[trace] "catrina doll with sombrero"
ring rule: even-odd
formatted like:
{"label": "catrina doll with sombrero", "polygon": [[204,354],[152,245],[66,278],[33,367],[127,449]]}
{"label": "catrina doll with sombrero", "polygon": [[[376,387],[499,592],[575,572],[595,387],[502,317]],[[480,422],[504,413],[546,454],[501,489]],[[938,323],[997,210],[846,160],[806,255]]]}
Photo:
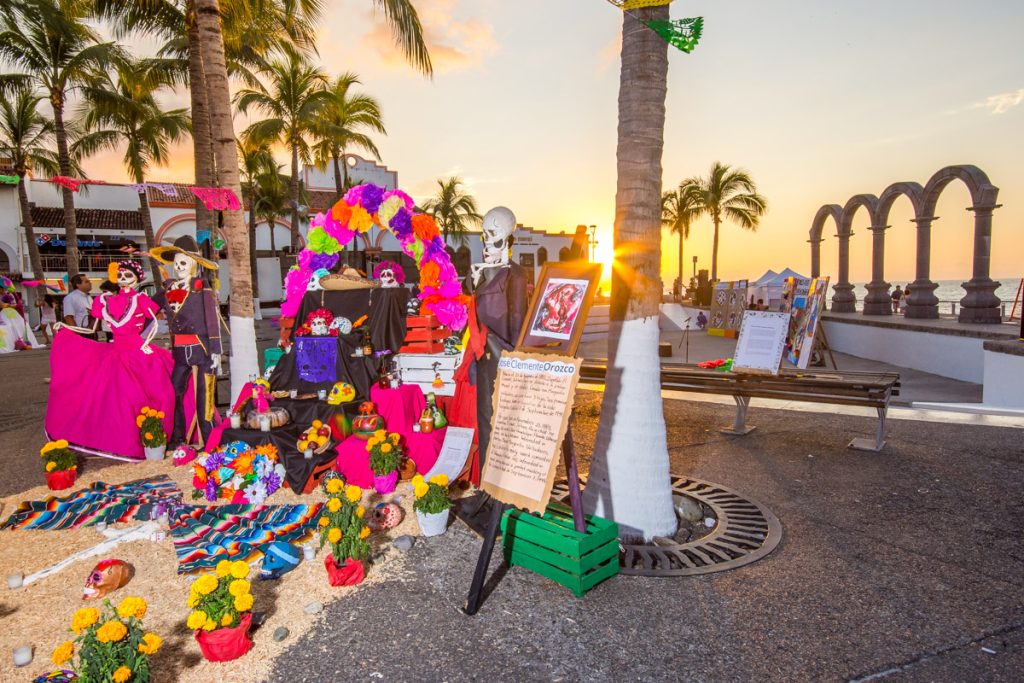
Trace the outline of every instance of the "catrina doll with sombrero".
{"label": "catrina doll with sombrero", "polygon": [[[163,309],[167,320],[174,366],[171,376],[175,394],[174,427],[169,443],[174,447],[183,443],[204,443],[213,427],[216,380],[216,373],[220,365],[222,351],[218,305],[218,296],[211,283],[202,277],[203,270],[216,271],[219,265],[200,254],[198,245],[192,236],[184,236],[177,239],[172,246],[159,246],[149,250],[150,256],[159,262],[171,266],[172,277],[163,283],[163,291],[158,292],[155,299]],[[194,422],[185,423],[185,396],[189,386],[192,379],[196,409]]]}

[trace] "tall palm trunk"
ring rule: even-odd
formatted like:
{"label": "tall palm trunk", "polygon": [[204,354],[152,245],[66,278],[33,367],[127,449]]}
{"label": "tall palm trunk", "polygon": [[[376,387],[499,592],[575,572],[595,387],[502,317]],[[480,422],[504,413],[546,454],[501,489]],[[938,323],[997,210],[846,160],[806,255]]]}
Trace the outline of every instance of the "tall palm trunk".
{"label": "tall palm trunk", "polygon": [[[66,247],[66,265],[69,279],[75,277],[79,272],[79,261],[76,218],[73,194],[69,188],[61,187],[62,193]],[[66,176],[71,176],[71,166],[64,120],[64,104],[63,93],[54,93],[50,94],[54,118],[54,129],[58,150],[58,158],[61,175]]]}
{"label": "tall palm trunk", "polygon": [[297,145],[292,145],[291,173],[290,190],[292,205],[292,211],[291,244],[293,252],[297,252],[298,244],[300,212],[299,211],[299,205],[298,158],[299,154]]}
{"label": "tall palm trunk", "polygon": [[[196,185],[204,187],[215,186],[215,172],[206,84],[198,29],[193,8],[187,15],[188,24],[190,97],[192,120],[192,134]],[[195,201],[196,220],[197,228],[209,231],[213,236],[215,226],[214,215],[197,197]]]}
{"label": "tall palm trunk", "polygon": [[584,498],[586,509],[617,522],[623,537],[631,538],[673,535],[677,527],[671,493],[665,422],[660,387],[659,337],[661,194],[662,159],[668,60],[666,43],[636,18],[668,20],[668,5],[623,14],[617,158],[617,183],[614,240],[617,262],[613,270],[607,380],[596,444]]}
{"label": "tall palm trunk", "polygon": [[270,237],[271,252],[273,256],[277,257],[276,241],[275,237],[276,221],[276,217],[270,216],[267,220]]}
{"label": "tall palm trunk", "polygon": [[[22,222],[29,253],[30,264],[35,279],[40,280],[44,279],[44,270],[42,265],[40,252],[36,240],[26,186],[27,173],[23,170],[19,170],[18,194],[22,218]],[[44,289],[40,291],[40,296],[45,293]]]}
{"label": "tall palm trunk", "polygon": [[[148,201],[147,191],[143,187],[143,191],[139,193],[140,201],[140,212],[142,220],[145,243],[145,250],[148,252],[151,248],[155,246],[155,237],[153,229],[150,207]],[[149,259],[154,284],[159,287],[162,282],[162,277],[160,267],[155,259]],[[136,183],[144,183],[143,178],[140,176],[136,178]]]}
{"label": "tall palm trunk", "polygon": [[682,299],[682,294],[685,288],[684,285],[684,273],[683,269],[684,265],[684,233],[682,228],[679,233],[678,264],[679,290],[679,298]]}
{"label": "tall palm trunk", "polygon": [[344,191],[344,187],[341,174],[340,154],[338,149],[336,147],[332,152],[334,175],[336,190],[339,200],[342,196]]}
{"label": "tall palm trunk", "polygon": [[250,256],[250,263],[254,300],[259,300],[259,295],[258,270],[256,240],[256,230],[257,226],[256,219],[254,189],[250,182],[249,215],[248,228]]}
{"label": "tall palm trunk", "polygon": [[717,261],[719,241],[719,229],[721,220],[719,216],[716,212],[712,217],[714,226],[713,239],[712,263],[711,282],[717,282]]}
{"label": "tall palm trunk", "polygon": [[[209,104],[212,137],[220,186],[230,189],[240,198],[241,193],[236,142],[232,121],[232,112],[221,25],[221,14],[218,0],[196,0],[197,21],[208,93],[212,95]],[[227,242],[230,280],[231,396],[237,396],[249,375],[259,373],[253,315],[252,284],[249,254],[249,243],[241,210],[223,211],[224,235]]]}

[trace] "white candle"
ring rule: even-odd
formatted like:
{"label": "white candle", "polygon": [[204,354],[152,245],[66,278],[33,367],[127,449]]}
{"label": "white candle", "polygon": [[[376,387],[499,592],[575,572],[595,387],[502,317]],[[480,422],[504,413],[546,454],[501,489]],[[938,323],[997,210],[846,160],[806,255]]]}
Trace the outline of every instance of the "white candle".
{"label": "white candle", "polygon": [[7,577],[7,582],[9,589],[15,589],[20,588],[23,584],[23,580],[24,578],[22,573],[18,572]]}
{"label": "white candle", "polygon": [[316,549],[313,543],[309,542],[303,546],[303,556],[305,561],[311,561],[315,559]]}
{"label": "white candle", "polygon": [[306,448],[308,449],[305,449],[303,454],[305,459],[309,460],[312,459],[313,455],[313,450],[310,448]]}
{"label": "white candle", "polygon": [[16,667],[23,667],[27,665],[32,661],[33,655],[33,647],[30,645],[23,645],[13,649],[13,662]]}
{"label": "white candle", "polygon": [[289,390],[289,397],[293,399],[297,398],[297,393],[298,395],[297,389],[293,389]]}
{"label": "white candle", "polygon": [[325,389],[322,389],[318,390],[317,395],[319,400],[325,400],[327,396],[327,392]]}
{"label": "white candle", "polygon": [[270,420],[268,416],[263,415],[259,417],[260,430],[264,432],[270,432],[271,429],[270,424]]}
{"label": "white candle", "polygon": [[239,429],[241,426],[241,415],[237,413],[233,413],[230,415],[231,427],[234,429]]}
{"label": "white candle", "polygon": [[95,526],[98,531],[101,532],[105,531],[108,525],[104,522],[98,522]]}

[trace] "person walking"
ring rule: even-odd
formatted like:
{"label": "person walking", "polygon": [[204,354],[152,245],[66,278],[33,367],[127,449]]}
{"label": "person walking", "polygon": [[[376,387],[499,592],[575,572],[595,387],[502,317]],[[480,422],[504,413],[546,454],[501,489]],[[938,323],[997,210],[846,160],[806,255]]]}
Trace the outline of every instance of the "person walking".
{"label": "person walking", "polygon": [[57,304],[56,300],[51,294],[45,294],[42,299],[37,298],[36,305],[40,311],[40,316],[39,331],[48,346],[51,342],[51,334],[53,325],[57,322],[56,314]]}
{"label": "person walking", "polygon": [[[64,316],[63,320],[65,324],[82,328],[90,328],[90,312],[92,308],[92,299],[89,295],[93,285],[90,279],[84,274],[79,273],[71,279],[70,284],[73,290],[64,298],[63,307]],[[88,337],[96,339],[95,331]]]}
{"label": "person walking", "polygon": [[903,294],[899,302],[899,312],[905,316],[908,305],[908,301],[910,294],[910,288],[908,284],[903,291]]}
{"label": "person walking", "polygon": [[903,297],[903,289],[898,285],[891,291],[892,307],[892,313],[900,313],[900,302]]}

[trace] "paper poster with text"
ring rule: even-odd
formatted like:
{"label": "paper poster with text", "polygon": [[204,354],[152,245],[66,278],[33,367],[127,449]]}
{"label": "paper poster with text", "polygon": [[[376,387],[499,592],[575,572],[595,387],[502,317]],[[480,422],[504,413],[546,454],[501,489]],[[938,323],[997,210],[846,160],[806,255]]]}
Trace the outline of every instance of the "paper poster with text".
{"label": "paper poster with text", "polygon": [[481,488],[500,501],[541,514],[545,511],[553,484],[562,442],[566,432],[582,361],[571,357],[515,352],[503,352],[499,362],[493,400],[494,408],[489,445],[481,478]]}

